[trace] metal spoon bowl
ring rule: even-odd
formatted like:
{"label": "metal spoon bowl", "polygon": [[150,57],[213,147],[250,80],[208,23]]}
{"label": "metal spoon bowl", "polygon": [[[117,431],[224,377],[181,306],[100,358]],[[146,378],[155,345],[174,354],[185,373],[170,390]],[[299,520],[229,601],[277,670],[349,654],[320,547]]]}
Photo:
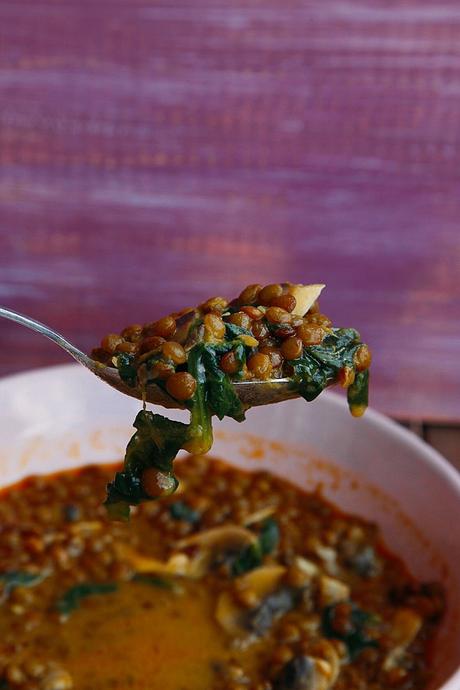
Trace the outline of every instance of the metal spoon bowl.
{"label": "metal spoon bowl", "polygon": [[[37,332],[51,340],[67,352],[79,363],[88,369],[99,378],[120,392],[138,399],[143,400],[143,391],[138,388],[130,387],[121,380],[117,369],[106,366],[94,360],[77,348],[61,335],[42,323],[12,310],[0,306],[0,317],[6,318]],[[244,406],[251,407],[275,403],[294,398],[299,397],[299,393],[292,389],[290,379],[285,378],[262,381],[251,381],[233,382],[234,389]],[[145,395],[146,402],[169,408],[185,408],[180,403],[170,396],[156,384],[146,386]]]}

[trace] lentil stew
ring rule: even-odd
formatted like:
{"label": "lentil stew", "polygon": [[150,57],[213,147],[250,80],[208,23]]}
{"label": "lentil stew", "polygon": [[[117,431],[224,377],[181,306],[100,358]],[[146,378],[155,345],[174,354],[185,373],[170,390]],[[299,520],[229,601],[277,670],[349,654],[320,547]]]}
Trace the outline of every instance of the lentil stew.
{"label": "lentil stew", "polygon": [[421,690],[429,677],[429,642],[445,606],[441,586],[416,582],[381,542],[378,526],[341,512],[316,493],[308,494],[268,472],[245,472],[208,457],[196,456],[177,461],[178,494],[134,508],[131,524],[109,521],[100,500],[114,467],[94,466],[45,477],[32,477],[2,492],[0,503],[0,688],[12,690],[259,690]]}
{"label": "lentil stew", "polygon": [[178,485],[173,470],[173,461],[181,447],[192,453],[206,453],[212,446],[212,416],[232,418],[240,422],[244,420],[246,411],[232,385],[232,381],[263,380],[288,378],[292,389],[311,402],[329,385],[339,384],[346,388],[350,411],[355,416],[361,416],[367,408],[370,352],[354,328],[334,328],[329,318],[320,312],[318,299],[324,285],[300,285],[280,283],[264,286],[256,284],[247,286],[235,300],[229,301],[221,297],[211,298],[196,308],[189,308],[145,325],[133,324],[118,334],[108,334],[91,354],[94,359],[106,365],[116,367],[123,381],[144,391],[146,386],[155,383],[170,397],[190,410],[190,424],[178,423],[142,410],[134,422],[136,431],[127,448],[123,471],[117,473],[108,486],[106,505],[112,517],[127,518],[130,507],[174,492]]}

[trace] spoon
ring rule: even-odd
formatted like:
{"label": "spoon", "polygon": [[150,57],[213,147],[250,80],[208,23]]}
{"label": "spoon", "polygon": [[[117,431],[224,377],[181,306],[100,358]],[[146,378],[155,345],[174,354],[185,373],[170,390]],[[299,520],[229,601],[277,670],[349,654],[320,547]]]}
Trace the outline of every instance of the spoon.
{"label": "spoon", "polygon": [[[120,392],[138,399],[143,400],[143,391],[139,388],[131,387],[122,381],[116,368],[106,366],[94,360],[73,345],[60,334],[40,322],[7,308],[0,307],[0,317],[6,318],[37,332],[51,340],[67,352],[79,363],[88,369],[99,378]],[[298,393],[291,388],[291,382],[289,378],[281,378],[262,381],[250,381],[232,382],[235,391],[245,407],[252,407],[275,403],[294,398],[299,397]],[[156,384],[149,384],[145,391],[147,402],[163,406],[163,407],[184,409],[184,405],[182,405]]]}

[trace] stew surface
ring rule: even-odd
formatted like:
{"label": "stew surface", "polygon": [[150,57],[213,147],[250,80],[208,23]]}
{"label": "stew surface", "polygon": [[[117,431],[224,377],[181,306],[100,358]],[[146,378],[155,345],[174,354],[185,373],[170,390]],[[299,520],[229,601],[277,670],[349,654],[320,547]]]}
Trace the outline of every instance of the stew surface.
{"label": "stew surface", "polygon": [[108,521],[101,499],[114,468],[93,466],[48,477],[33,477],[1,494],[0,504],[0,688],[38,690],[128,690],[354,690],[423,689],[429,674],[429,643],[444,606],[441,586],[415,582],[401,562],[382,545],[377,526],[341,512],[316,494],[308,494],[265,472],[247,473],[200,455],[176,463],[180,489],[169,498],[135,507],[129,524]]}

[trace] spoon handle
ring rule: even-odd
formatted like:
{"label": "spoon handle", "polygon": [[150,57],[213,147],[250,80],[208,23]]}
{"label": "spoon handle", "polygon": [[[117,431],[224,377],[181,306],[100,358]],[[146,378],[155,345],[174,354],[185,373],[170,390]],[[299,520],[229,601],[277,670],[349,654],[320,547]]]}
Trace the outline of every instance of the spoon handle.
{"label": "spoon handle", "polygon": [[0,306],[0,317],[8,319],[37,332],[51,340],[67,352],[80,363],[93,369],[94,365],[91,359],[68,341],[61,335],[40,322],[12,310]]}

